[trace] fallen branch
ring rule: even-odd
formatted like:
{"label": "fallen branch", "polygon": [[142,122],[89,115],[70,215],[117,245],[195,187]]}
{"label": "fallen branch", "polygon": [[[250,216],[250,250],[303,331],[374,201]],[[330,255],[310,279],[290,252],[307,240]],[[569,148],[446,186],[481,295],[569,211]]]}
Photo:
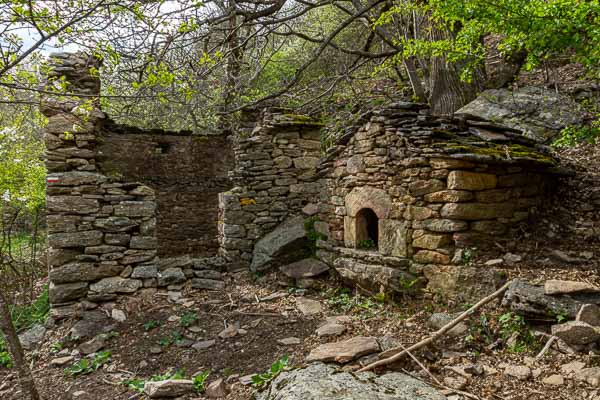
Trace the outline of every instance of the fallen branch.
{"label": "fallen branch", "polygon": [[545,353],[549,350],[554,341],[558,339],[558,337],[554,336],[550,336],[547,342],[540,352],[538,354],[535,359],[539,359],[543,357]]}
{"label": "fallen branch", "polygon": [[397,351],[397,353],[387,358],[377,361],[366,366],[359,370],[359,372],[369,371],[377,367],[390,364],[398,360],[406,355],[410,352],[413,352],[434,342],[441,337],[484,305],[496,298],[500,297],[508,288],[513,281],[509,281],[495,292],[481,300],[473,306],[458,316],[458,317],[441,328],[432,335],[409,347],[410,348],[397,347],[387,351],[388,354]]}

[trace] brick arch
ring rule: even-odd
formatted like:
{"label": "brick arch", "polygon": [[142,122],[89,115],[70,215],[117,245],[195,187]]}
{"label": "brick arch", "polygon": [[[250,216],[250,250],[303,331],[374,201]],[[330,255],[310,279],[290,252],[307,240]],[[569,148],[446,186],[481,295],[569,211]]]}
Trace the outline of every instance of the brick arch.
{"label": "brick arch", "polygon": [[392,202],[390,196],[384,190],[367,186],[363,187],[355,187],[345,198],[346,215],[355,218],[360,210],[367,208],[372,209],[379,219],[388,219],[392,209]]}

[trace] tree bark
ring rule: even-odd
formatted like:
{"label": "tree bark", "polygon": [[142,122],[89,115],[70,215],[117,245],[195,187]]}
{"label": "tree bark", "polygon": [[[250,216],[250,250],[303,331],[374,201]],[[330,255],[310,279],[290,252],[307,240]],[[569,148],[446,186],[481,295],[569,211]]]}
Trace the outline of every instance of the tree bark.
{"label": "tree bark", "polygon": [[[431,70],[429,80],[431,109],[434,114],[451,114],[458,110],[471,101],[484,89],[483,82],[484,73],[481,69],[477,69],[474,73],[472,81],[468,82],[461,81],[460,77],[462,66],[458,63],[449,63],[444,56],[431,58]],[[440,40],[446,38],[448,34],[435,27],[431,26],[431,40]]]}
{"label": "tree bark", "polygon": [[41,400],[35,384],[31,371],[25,361],[24,352],[12,321],[5,293],[0,291],[0,329],[3,333],[16,370],[20,386],[27,397],[31,400]]}

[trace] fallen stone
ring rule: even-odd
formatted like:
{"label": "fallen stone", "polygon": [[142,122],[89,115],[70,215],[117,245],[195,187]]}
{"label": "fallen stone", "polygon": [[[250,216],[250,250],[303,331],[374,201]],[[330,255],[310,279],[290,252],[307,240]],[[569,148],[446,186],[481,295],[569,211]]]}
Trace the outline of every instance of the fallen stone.
{"label": "fallen stone", "polygon": [[563,375],[567,375],[577,373],[579,372],[585,368],[585,363],[580,361],[573,361],[573,362],[561,365],[561,372]]}
{"label": "fallen stone", "polygon": [[301,341],[299,338],[293,337],[289,337],[287,338],[279,339],[277,342],[283,345],[297,345],[301,343]]}
{"label": "fallen stone", "polygon": [[340,324],[334,323],[328,323],[318,328],[316,331],[318,337],[325,337],[338,336],[345,332],[346,328],[345,326]]}
{"label": "fallen stone", "polygon": [[552,250],[549,255],[552,260],[559,263],[578,264],[584,263],[587,260],[583,259],[569,256],[568,254],[562,251],[558,250]]}
{"label": "fallen stone", "polygon": [[477,376],[484,375],[485,371],[484,367],[478,364],[469,364],[471,365],[467,365],[464,367],[464,371],[469,374]]}
{"label": "fallen stone", "polygon": [[74,360],[74,356],[66,356],[64,357],[56,358],[50,361],[49,365],[52,367],[62,367],[70,363]]}
{"label": "fallen stone", "polygon": [[79,345],[79,349],[82,354],[87,355],[98,352],[100,350],[106,345],[106,341],[103,335],[98,335],[92,339]]}
{"label": "fallen stone", "polygon": [[550,295],[570,294],[575,293],[596,293],[600,292],[600,288],[596,286],[589,284],[585,282],[569,281],[559,280],[549,280],[545,282],[544,288],[545,294]]}
{"label": "fallen stone", "polygon": [[29,329],[20,335],[19,336],[19,340],[22,346],[26,350],[31,350],[38,346],[42,341],[44,337],[46,332],[46,328],[44,326],[39,324],[35,324]]}
{"label": "fallen stone", "polygon": [[443,381],[445,385],[451,388],[455,389],[460,390],[464,389],[467,385],[468,382],[466,378],[460,376],[458,377],[445,377]]}
{"label": "fallen stone", "polygon": [[303,217],[295,217],[287,220],[281,224],[271,232],[258,241],[254,247],[252,262],[250,267],[253,272],[265,270],[273,266],[283,265],[303,258],[309,253],[309,242],[306,236]]}
{"label": "fallen stone", "polygon": [[552,326],[552,334],[563,340],[569,345],[584,345],[592,343],[600,339],[600,334],[599,330],[584,322],[578,321],[570,321],[566,323]]}
{"label": "fallen stone", "polygon": [[256,400],[322,400],[326,399],[351,400],[446,400],[445,396],[430,386],[410,376],[398,372],[390,373],[379,376],[371,372],[353,373],[342,371],[334,366],[321,363],[313,363],[304,368],[283,372],[271,382],[270,387],[266,390],[256,393]]}
{"label": "fallen stone", "polygon": [[294,263],[279,267],[279,270],[288,277],[296,279],[309,278],[317,276],[329,270],[329,266],[323,262],[319,260],[312,258],[308,258],[303,260],[295,262]]}
{"label": "fallen stone", "polygon": [[225,339],[235,337],[238,333],[238,329],[234,324],[230,325],[219,333],[218,335],[221,339]]}
{"label": "fallen stone", "polygon": [[99,333],[106,333],[115,329],[116,327],[112,320],[103,312],[99,311],[91,311],[82,314],[82,319],[74,324],[70,331],[70,338],[73,340],[77,340],[96,337]]}
{"label": "fallen stone", "polygon": [[115,320],[119,322],[125,322],[127,319],[126,314],[121,310],[114,308],[116,309],[112,309],[111,313],[111,317]]}
{"label": "fallen stone", "polygon": [[176,380],[168,380],[153,382],[146,382],[144,386],[144,393],[151,398],[169,398],[178,397],[193,392],[193,381],[189,380],[178,379]]}
{"label": "fallen stone", "polygon": [[593,367],[591,368],[586,368],[581,370],[574,373],[574,380],[585,382],[592,386],[596,387],[600,387],[600,367]]}
{"label": "fallen stone", "polygon": [[547,385],[558,386],[563,385],[565,381],[563,376],[558,374],[554,374],[547,377],[542,380],[542,383]]}
{"label": "fallen stone", "polygon": [[[445,313],[433,313],[426,324],[437,331],[455,319],[455,317]],[[458,337],[462,336],[466,334],[468,330],[467,324],[461,322],[447,332],[448,336]]]}
{"label": "fallen stone", "polygon": [[193,345],[192,346],[193,349],[200,351],[205,350],[213,346],[216,342],[215,340],[205,340],[207,341],[202,341],[198,342]]}
{"label": "fallen stone", "polygon": [[308,316],[320,313],[322,311],[322,307],[320,302],[316,300],[309,299],[304,297],[296,297],[296,305],[298,309],[303,315]]}
{"label": "fallen stone", "polygon": [[511,265],[511,266],[522,261],[522,256],[516,254],[510,253],[506,253],[503,257],[504,260],[507,265]]}
{"label": "fallen stone", "polygon": [[576,321],[584,322],[595,327],[600,327],[600,307],[594,304],[584,304],[580,309],[576,317]]}
{"label": "fallen stone", "polygon": [[307,362],[320,361],[327,362],[334,361],[340,363],[346,363],[365,355],[379,351],[379,345],[375,337],[355,337],[344,341],[323,344],[311,351],[306,360]]}
{"label": "fallen stone", "polygon": [[228,392],[226,385],[223,379],[219,378],[208,385],[205,391],[205,395],[209,398],[223,398],[227,396]]}
{"label": "fallen stone", "polygon": [[72,400],[80,400],[85,398],[88,394],[87,392],[79,390],[72,393],[72,397],[71,395]]}
{"label": "fallen stone", "polygon": [[578,311],[583,304],[600,304],[600,294],[596,293],[573,293],[567,296],[552,296],[546,295],[543,287],[531,285],[524,281],[516,279],[512,282],[504,296],[502,303],[503,307],[508,307],[514,312],[529,317],[541,319],[549,319],[549,316],[558,315],[563,315],[570,319],[575,319]]}
{"label": "fallen stone", "polygon": [[526,380],[531,377],[532,373],[531,369],[529,367],[521,365],[507,365],[504,370],[504,374],[508,376],[514,377],[520,380]]}
{"label": "fallen stone", "polygon": [[251,378],[256,374],[248,374],[250,375],[246,375],[239,378],[239,381],[242,385],[247,386],[252,384],[253,383],[253,379]]}

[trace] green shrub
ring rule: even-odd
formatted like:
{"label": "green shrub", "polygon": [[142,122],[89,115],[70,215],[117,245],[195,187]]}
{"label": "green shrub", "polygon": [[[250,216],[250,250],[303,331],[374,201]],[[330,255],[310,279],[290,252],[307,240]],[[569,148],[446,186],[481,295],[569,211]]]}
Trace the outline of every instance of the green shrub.
{"label": "green shrub", "polygon": [[84,358],[78,361],[71,366],[65,369],[65,374],[72,376],[86,375],[91,373],[97,370],[107,363],[111,361],[111,352],[107,351],[103,351],[95,354],[92,359]]}
{"label": "green shrub", "polygon": [[264,373],[251,376],[253,385],[259,387],[263,387],[269,382],[275,378],[288,366],[289,360],[288,356],[284,356],[273,363],[268,371]]}

